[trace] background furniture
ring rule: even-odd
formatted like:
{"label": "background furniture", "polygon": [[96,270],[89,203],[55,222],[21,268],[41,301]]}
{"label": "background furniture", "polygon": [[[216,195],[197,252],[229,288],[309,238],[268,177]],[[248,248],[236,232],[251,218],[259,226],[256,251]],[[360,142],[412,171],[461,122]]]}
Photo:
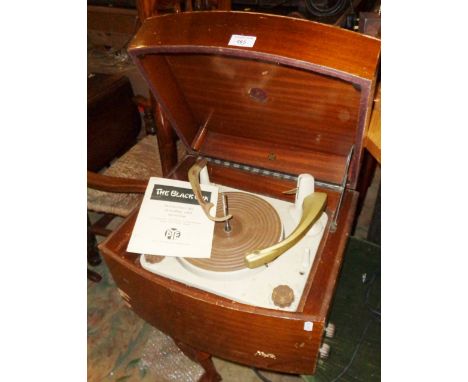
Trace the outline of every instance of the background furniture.
{"label": "background furniture", "polygon": [[[107,227],[115,216],[126,217],[139,203],[150,176],[166,176],[184,154],[183,145],[177,145],[175,134],[159,106],[151,95],[146,99],[140,96],[134,97],[129,80],[120,74],[91,74],[88,80],[88,210],[103,213],[102,217],[92,225],[88,220],[88,264],[93,265],[99,264],[100,260],[95,243],[95,234],[106,236],[112,231]],[[180,12],[180,1],[163,2],[152,0],[139,0],[137,4],[139,22],[161,11],[161,6],[165,12]],[[130,18],[136,15],[126,10],[113,14],[109,19],[109,24],[116,23],[121,26],[115,29],[128,34],[130,30]],[[230,0],[207,1],[195,6],[196,9],[212,9],[218,7],[229,9]],[[157,135],[149,135],[137,142],[137,138],[141,128],[141,118],[135,103],[139,104],[144,114],[146,131]],[[96,14],[102,18],[102,11],[91,7],[91,27],[99,30]],[[88,269],[88,277],[97,281],[100,277]],[[187,10],[195,9],[190,1],[184,4]],[[126,39],[119,35],[117,39],[121,42]],[[103,169],[114,160],[110,167]]]}
{"label": "background furniture", "polygon": [[110,163],[112,159],[122,154],[136,143],[141,126],[140,115],[136,106],[133,101],[133,93],[129,80],[122,75],[91,74],[87,81],[88,98],[87,107],[87,169],[91,171],[99,171]]}
{"label": "background furniture", "polygon": [[[381,86],[379,82],[374,103],[374,106],[368,131],[365,144],[366,148],[373,157],[378,163],[380,167],[381,163]],[[367,239],[372,242],[380,245],[381,241],[381,192],[380,179],[379,181],[379,187],[372,218],[368,233]]]}
{"label": "background furniture", "polygon": [[373,109],[370,123],[366,138],[365,144],[366,148],[375,159],[381,164],[381,84],[379,83],[374,102],[374,106]]}
{"label": "background furniture", "polygon": [[[126,77],[119,75],[92,74],[88,76],[87,85],[87,169],[91,171],[99,171],[109,164],[116,156],[120,155],[135,144],[141,125],[140,115],[132,99],[133,95],[129,81]],[[88,244],[87,253],[88,264],[94,266],[101,262],[96,246],[96,241],[88,215],[87,222],[87,240]],[[100,276],[88,268],[88,278],[99,282]]]}

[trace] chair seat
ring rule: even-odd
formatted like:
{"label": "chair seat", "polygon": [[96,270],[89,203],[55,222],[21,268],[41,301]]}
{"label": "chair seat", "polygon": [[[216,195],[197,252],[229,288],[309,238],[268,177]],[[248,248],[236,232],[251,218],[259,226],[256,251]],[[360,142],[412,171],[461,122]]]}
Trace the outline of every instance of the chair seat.
{"label": "chair seat", "polygon": [[[148,135],[142,139],[126,153],[115,161],[111,166],[101,173],[105,175],[126,178],[141,179],[145,180],[152,176],[162,177],[162,169],[157,140],[156,136]],[[143,196],[142,194],[132,193],[110,193],[88,188],[87,197],[87,208],[92,211],[111,214],[125,217],[139,204]],[[177,147],[179,157],[183,156],[185,149],[179,141]]]}

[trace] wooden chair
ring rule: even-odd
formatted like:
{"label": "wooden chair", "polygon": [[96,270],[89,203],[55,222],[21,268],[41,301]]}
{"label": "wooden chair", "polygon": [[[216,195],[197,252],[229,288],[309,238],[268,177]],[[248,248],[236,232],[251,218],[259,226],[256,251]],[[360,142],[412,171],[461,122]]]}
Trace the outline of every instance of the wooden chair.
{"label": "wooden chair", "polygon": [[[126,153],[114,161],[110,167],[99,173],[96,171],[102,168],[102,159],[99,166],[91,166],[88,159],[88,171],[87,177],[88,191],[88,210],[103,214],[101,218],[91,225],[88,217],[88,263],[95,266],[101,262],[97,249],[95,235],[108,236],[112,231],[107,227],[116,216],[126,217],[139,204],[146,187],[149,177],[154,176],[165,177],[183,156],[185,151],[180,143],[176,145],[176,137],[169,123],[158,105],[150,93],[148,101],[141,97],[137,98],[139,105],[145,110],[145,121],[154,119],[156,123],[156,135],[147,135],[137,143],[131,140],[122,143],[126,148],[131,147]],[[163,13],[178,13],[182,11],[221,9],[230,10],[230,0],[187,0],[181,5],[181,0],[138,0],[137,7],[140,22],[151,16]],[[99,281],[101,276],[88,268],[88,278],[94,281]],[[146,132],[154,132],[153,126],[146,126]],[[109,162],[115,153],[108,156],[103,162]],[[90,154],[90,142],[88,142],[88,158]]]}
{"label": "wooden chair", "polygon": [[[100,171],[104,168],[117,156],[122,154],[136,143],[141,127],[141,120],[136,106],[132,102],[133,92],[129,81],[125,76],[117,75],[94,74],[89,76],[87,81],[88,93],[87,144],[87,171]],[[96,241],[92,231],[92,227],[88,216],[87,224],[88,228],[88,263],[94,266],[101,262],[96,246]],[[100,276],[88,268],[88,278],[98,282]]]}
{"label": "wooden chair", "polygon": [[[88,209],[106,214],[100,221],[92,225],[92,232],[106,237],[110,232],[106,227],[113,215],[125,216],[138,205],[141,198],[137,193],[144,192],[148,178],[152,176],[166,176],[178,161],[179,157],[185,155],[181,145],[176,146],[176,137],[168,121],[150,93],[148,102],[139,97],[139,104],[144,108],[146,116],[151,120],[153,114],[156,124],[156,136],[147,136],[120,158],[109,168],[101,174],[94,172],[88,172]],[[229,10],[231,5],[230,0],[185,0],[182,5],[180,0],[137,0],[138,15],[141,22],[152,16],[164,13],[178,13],[182,11],[222,9],[220,10]],[[152,130],[148,127],[147,132]]]}
{"label": "wooden chair", "polygon": [[[146,135],[124,154],[113,161],[111,165],[103,171],[99,173],[88,170],[87,177],[88,190],[87,195],[87,210],[101,213],[102,217],[92,225],[88,220],[88,261],[92,266],[101,263],[96,247],[96,241],[94,235],[108,236],[112,231],[107,227],[116,216],[125,217],[139,205],[148,181],[151,176],[164,177],[171,168],[162,165],[159,150],[158,138],[154,135]],[[180,143],[175,156],[183,157],[185,151]],[[98,281],[99,277],[89,270],[88,277],[94,281]],[[171,145],[177,146],[174,141]]]}

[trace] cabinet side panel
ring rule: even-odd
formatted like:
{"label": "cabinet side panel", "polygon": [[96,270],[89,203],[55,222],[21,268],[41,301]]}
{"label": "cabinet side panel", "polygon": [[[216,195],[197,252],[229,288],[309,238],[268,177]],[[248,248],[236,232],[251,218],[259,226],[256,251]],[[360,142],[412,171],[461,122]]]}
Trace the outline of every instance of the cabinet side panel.
{"label": "cabinet side panel", "polygon": [[[247,309],[241,304],[218,304],[208,292],[206,299],[195,298],[182,292],[184,287],[177,283],[178,287],[173,289],[166,280],[151,274],[146,275],[144,270],[104,250],[103,255],[115,281],[133,310],[142,318],[152,325],[174,338],[195,348],[228,360],[260,368],[283,372],[302,374],[312,374],[315,370],[316,359],[323,329],[323,322],[313,322],[313,331],[304,331],[304,322],[308,320],[306,315],[277,314],[271,315],[265,314],[268,310]],[[185,287],[188,292],[192,288]]]}

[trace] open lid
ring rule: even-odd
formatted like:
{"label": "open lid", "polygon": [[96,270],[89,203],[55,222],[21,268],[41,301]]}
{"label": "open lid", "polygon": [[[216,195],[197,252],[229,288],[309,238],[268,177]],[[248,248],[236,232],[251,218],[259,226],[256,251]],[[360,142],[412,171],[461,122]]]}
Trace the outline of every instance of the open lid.
{"label": "open lid", "polygon": [[348,187],[355,188],[363,146],[363,139],[373,95],[375,75],[380,53],[380,40],[334,27],[304,20],[266,14],[239,12],[188,12],[153,17],[146,20],[131,43],[129,53],[143,75],[179,137],[186,146],[200,155],[291,174],[310,173],[318,180],[339,185],[345,175],[346,158],[354,145],[354,153],[349,170]]}

